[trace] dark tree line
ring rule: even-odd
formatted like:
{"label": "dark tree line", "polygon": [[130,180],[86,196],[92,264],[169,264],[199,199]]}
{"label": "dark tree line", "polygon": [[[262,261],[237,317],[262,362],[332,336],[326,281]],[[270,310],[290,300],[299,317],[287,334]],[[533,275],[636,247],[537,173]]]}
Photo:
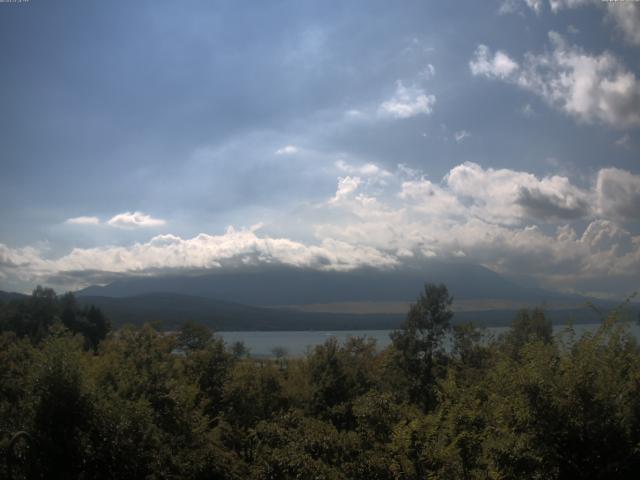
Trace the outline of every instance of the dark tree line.
{"label": "dark tree line", "polygon": [[33,292],[31,296],[24,299],[14,299],[4,303],[0,300],[0,332],[12,332],[19,338],[26,337],[36,344],[50,334],[51,328],[57,323],[62,325],[72,333],[82,335],[85,339],[86,347],[95,349],[110,331],[110,320],[94,305],[80,307],[73,293],[67,293],[58,297],[53,289],[38,286]]}
{"label": "dark tree line", "polygon": [[[469,324],[451,327],[451,298],[444,286],[426,285],[389,347],[381,351],[367,338],[351,338],[342,345],[331,339],[302,358],[251,359],[241,345],[228,346],[204,327],[187,322],[177,336],[163,334],[148,325],[139,328],[127,327],[103,336],[93,336],[102,322],[90,309],[78,308],[72,297],[59,297],[40,288],[24,303],[0,306],[0,431],[5,432],[26,431],[31,439],[31,448],[23,453],[26,460],[12,470],[14,478],[57,479],[475,479],[636,479],[640,466],[640,349],[628,326],[613,314],[593,333],[577,337],[569,327],[563,335],[555,336],[542,310],[522,311],[505,334],[494,339]],[[0,478],[8,478],[7,466],[0,461]],[[6,449],[10,436],[0,436],[0,449]]]}

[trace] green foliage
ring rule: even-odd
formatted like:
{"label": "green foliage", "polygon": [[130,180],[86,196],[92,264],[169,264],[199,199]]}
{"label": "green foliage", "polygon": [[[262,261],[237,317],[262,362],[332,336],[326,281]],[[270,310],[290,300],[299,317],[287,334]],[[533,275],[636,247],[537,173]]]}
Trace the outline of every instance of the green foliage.
{"label": "green foliage", "polygon": [[426,284],[416,303],[411,306],[406,319],[399,330],[395,331],[391,334],[397,367],[405,376],[408,393],[412,401],[422,404],[426,411],[434,407],[436,398],[435,381],[441,375],[440,371],[445,359],[443,353],[443,342],[450,329],[450,321],[453,315],[451,308],[453,298],[449,296],[446,286],[442,285]]}
{"label": "green foliage", "polygon": [[191,321],[187,321],[183,325],[180,330],[177,340],[177,346],[186,351],[196,351],[205,349],[211,341],[213,337],[213,333],[208,327]]}
{"label": "green foliage", "polygon": [[266,420],[283,411],[287,405],[283,392],[279,370],[270,362],[253,363],[249,361],[236,364],[229,380],[225,385],[224,390],[225,419],[233,424],[246,429],[253,426],[261,420]]}
{"label": "green foliage", "polygon": [[110,322],[99,309],[92,305],[81,308],[71,292],[58,297],[55,292],[51,289],[38,286],[29,298],[12,300],[6,304],[0,303],[0,332],[5,331],[13,332],[19,337],[27,337],[36,344],[46,338],[54,324],[61,323],[71,332],[81,334],[84,338],[85,347],[96,349],[101,340],[105,339],[111,328]]}
{"label": "green foliage", "polygon": [[27,416],[25,412],[31,402],[28,379],[34,363],[34,358],[37,352],[27,339],[18,339],[13,332],[0,333],[0,431],[13,432],[26,429],[24,418]]}
{"label": "green foliage", "polygon": [[35,440],[35,463],[42,478],[75,478],[82,472],[84,447],[83,436],[94,413],[90,393],[83,370],[87,367],[88,363],[83,360],[82,343],[80,337],[71,337],[63,328],[56,328],[52,334],[46,339],[34,362],[31,398],[33,405],[32,423],[27,430],[32,432]]}
{"label": "green foliage", "polygon": [[246,346],[244,342],[240,341],[235,341],[231,346],[231,352],[235,358],[241,358],[249,356],[250,352],[248,348]]}
{"label": "green foliage", "polygon": [[[302,479],[411,480],[421,478],[496,479],[635,478],[640,467],[640,347],[617,312],[592,333],[579,337],[570,329],[556,338],[541,310],[521,312],[507,333],[495,341],[469,324],[449,327],[451,299],[444,286],[426,286],[402,328],[393,334],[393,345],[379,352],[372,341],[355,337],[342,344],[331,338],[301,359],[278,354],[272,359],[253,359],[196,324],[186,324],[178,335],[164,334],[149,326],[120,329],[96,345],[81,322],[91,317],[93,326],[101,324],[96,315],[77,307],[73,296],[58,297],[41,288],[27,301],[0,306],[0,321],[6,331],[0,334],[0,450],[7,449],[11,432],[29,431],[33,444],[25,453],[26,461],[13,471],[15,478],[51,479]],[[6,463],[0,461],[0,478],[10,478]],[[18,317],[20,331],[5,327]]]}
{"label": "green foliage", "polygon": [[224,388],[228,381],[231,370],[236,361],[235,356],[227,351],[223,342],[216,338],[212,337],[203,349],[189,351],[184,359],[185,375],[198,386],[198,399],[205,411],[211,418],[215,418],[223,409],[223,402]]}
{"label": "green foliage", "polygon": [[531,342],[538,341],[548,344],[552,342],[553,338],[552,324],[546,318],[542,309],[537,308],[530,312],[526,309],[519,311],[509,331],[502,338],[503,345],[504,350],[514,356],[518,356],[523,347]]}

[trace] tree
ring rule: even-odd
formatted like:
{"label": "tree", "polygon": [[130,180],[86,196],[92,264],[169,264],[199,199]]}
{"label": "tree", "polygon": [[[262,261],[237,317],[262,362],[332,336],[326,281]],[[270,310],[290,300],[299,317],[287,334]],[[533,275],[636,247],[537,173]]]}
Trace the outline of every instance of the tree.
{"label": "tree", "polygon": [[[25,329],[25,333],[34,341],[39,341],[46,337],[48,329],[58,317],[59,313],[56,294],[54,290],[37,286],[32,295],[27,301],[25,305],[26,309],[22,309],[22,314],[18,321],[23,325],[17,330]],[[22,335],[21,331],[18,335]]]}
{"label": "tree", "polygon": [[186,321],[181,328],[177,340],[177,346],[188,352],[205,349],[211,341],[213,337],[213,334],[209,328],[204,325],[191,321]]}
{"label": "tree", "polygon": [[105,339],[110,329],[110,322],[100,309],[92,305],[80,309],[77,301],[74,295],[70,291],[60,297],[58,302],[61,313],[60,318],[64,326],[73,332],[82,334],[85,338],[85,345],[89,348],[95,349],[101,341]]}
{"label": "tree", "polygon": [[32,400],[34,407],[32,425],[27,429],[33,432],[36,448],[35,469],[41,474],[35,478],[77,478],[82,470],[83,458],[83,447],[82,434],[93,414],[93,403],[87,389],[84,373],[82,342],[81,337],[73,337],[59,324],[55,324],[51,335],[44,341],[34,366]]}
{"label": "tree", "polygon": [[535,308],[531,313],[528,309],[521,309],[512,323],[509,331],[503,336],[502,340],[506,351],[512,356],[517,357],[523,346],[532,341],[539,341],[545,344],[551,343],[553,339],[553,331],[552,324],[546,317],[543,310],[539,308]]}
{"label": "tree", "polygon": [[110,321],[98,308],[92,305],[81,308],[74,295],[70,292],[58,297],[53,289],[38,286],[29,297],[11,300],[6,306],[0,306],[0,331],[14,331],[18,337],[28,337],[35,345],[50,335],[51,328],[57,323],[62,323],[70,332],[83,334],[85,341],[85,348],[96,348],[99,342],[103,340],[110,330]]}
{"label": "tree", "polygon": [[238,340],[232,343],[230,349],[233,356],[237,359],[243,358],[244,357],[248,357],[250,353],[250,350],[243,341]]}
{"label": "tree", "polygon": [[351,392],[351,387],[346,370],[343,356],[340,351],[339,345],[335,337],[330,337],[321,345],[316,346],[313,354],[308,358],[309,376],[311,391],[311,398],[309,409],[315,415],[324,419],[328,419],[339,425],[344,422],[344,411],[343,404],[349,400]]}
{"label": "tree", "polygon": [[400,329],[391,333],[391,337],[396,354],[395,358],[397,365],[404,373],[408,382],[409,395],[412,400],[421,404],[427,410],[433,407],[435,399],[434,382],[438,375],[435,370],[443,356],[443,342],[451,328],[449,323],[453,315],[451,308],[453,299],[449,294],[446,285],[425,284],[424,291],[410,308],[406,319]]}
{"label": "tree", "polygon": [[490,356],[487,345],[483,345],[483,332],[475,327],[473,323],[469,322],[453,326],[453,347],[452,352],[453,356],[458,362],[461,369],[473,374],[476,369],[482,368]]}
{"label": "tree", "polygon": [[226,351],[224,342],[220,338],[213,337],[203,349],[190,351],[184,360],[186,373],[199,387],[199,397],[207,414],[214,418],[221,411],[224,386],[229,377],[230,371],[237,360],[232,354]]}
{"label": "tree", "polygon": [[287,363],[288,350],[284,347],[280,346],[275,346],[277,347],[272,348],[271,352],[275,359],[279,367],[282,371],[286,369]]}
{"label": "tree", "polygon": [[111,327],[109,319],[104,315],[100,309],[92,305],[85,309],[84,314],[89,325],[88,332],[84,333],[86,338],[90,341],[91,345],[95,348],[99,342],[105,339]]}
{"label": "tree", "polygon": [[281,376],[278,371],[271,362],[259,364],[248,361],[235,363],[229,379],[224,385],[224,403],[226,407],[225,418],[231,423],[243,429],[253,428],[258,421],[269,419],[286,408],[286,402],[280,380]]}

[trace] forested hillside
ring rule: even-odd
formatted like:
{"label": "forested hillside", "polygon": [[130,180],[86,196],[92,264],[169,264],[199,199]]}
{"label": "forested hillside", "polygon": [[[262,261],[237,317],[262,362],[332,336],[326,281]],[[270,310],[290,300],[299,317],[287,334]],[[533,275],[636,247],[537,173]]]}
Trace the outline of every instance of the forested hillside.
{"label": "forested hillside", "polygon": [[[521,311],[506,334],[496,339],[487,338],[471,324],[452,326],[451,299],[445,286],[427,285],[386,349],[379,352],[371,341],[354,337],[342,346],[331,339],[302,358],[250,359],[239,345],[227,346],[203,326],[187,322],[177,335],[164,335],[149,325],[108,332],[108,323],[99,310],[76,306],[69,297],[52,297],[51,291],[39,290],[25,303],[12,301],[0,307],[0,445],[7,460],[0,462],[0,478],[77,479],[351,479],[486,478],[543,479],[636,478],[640,462],[640,348],[628,330],[623,309],[612,312],[595,332],[577,339],[569,329],[560,337],[553,337],[551,325],[541,310]],[[443,344],[448,334],[454,337],[453,349],[445,350]],[[29,324],[15,323],[15,318],[30,319]]]}

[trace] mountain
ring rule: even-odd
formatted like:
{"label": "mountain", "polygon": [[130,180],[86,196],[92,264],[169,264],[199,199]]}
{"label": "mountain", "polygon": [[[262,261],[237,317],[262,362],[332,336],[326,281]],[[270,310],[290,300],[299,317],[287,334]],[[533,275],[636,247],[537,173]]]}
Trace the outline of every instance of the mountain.
{"label": "mountain", "polygon": [[19,300],[27,298],[28,296],[20,293],[12,292],[8,292],[0,291],[0,301],[3,302],[8,302],[12,300]]}
{"label": "mountain", "polygon": [[475,300],[496,299],[542,304],[548,302],[584,303],[585,299],[579,296],[522,287],[481,266],[462,263],[429,262],[409,269],[384,271],[370,268],[363,268],[347,272],[334,272],[292,268],[276,267],[197,275],[173,275],[153,277],[135,277],[117,280],[107,286],[92,286],[76,292],[78,296],[94,296],[123,297],[158,292],[174,293],[215,299],[255,306],[267,306],[320,304],[342,302],[363,302],[414,301],[425,282],[445,283],[455,299]]}
{"label": "mountain", "polygon": [[[115,328],[127,324],[140,325],[147,322],[159,322],[164,330],[176,330],[186,321],[193,321],[204,324],[217,331],[232,331],[257,330],[261,331],[294,330],[369,330],[398,328],[406,314],[356,314],[330,313],[312,313],[288,309],[262,308],[194,296],[168,293],[153,293],[126,297],[80,297],[79,302],[84,305],[94,305],[100,308],[111,320]],[[454,324],[472,321],[479,326],[508,326],[516,314],[516,310],[487,310],[476,312],[456,312],[453,319]],[[548,318],[559,325],[571,320],[577,323],[588,323],[597,322],[598,318],[593,311],[584,309],[546,310]]]}
{"label": "mountain", "polygon": [[[406,314],[406,310],[401,313],[369,313],[364,314],[346,313],[309,312],[292,308],[287,309],[277,308],[257,307],[203,297],[171,293],[154,292],[126,297],[82,296],[77,298],[81,305],[94,305],[100,308],[111,321],[114,329],[126,324],[140,325],[149,322],[156,322],[164,330],[176,330],[186,321],[193,321],[204,324],[217,331],[236,331],[319,330],[323,331],[342,330],[361,330],[392,329],[399,327]],[[516,309],[487,310],[478,311],[456,311],[453,320],[454,324],[472,321],[479,327],[508,326],[516,315]],[[544,311],[550,320],[557,324],[565,324],[569,320],[575,323],[591,323],[599,321],[599,317],[591,310],[583,308],[548,309]],[[0,291],[0,299],[5,301],[27,299],[27,295],[8,293]],[[637,316],[637,311],[631,314]]]}
{"label": "mountain", "polygon": [[[579,323],[598,321],[598,316],[585,306],[588,298],[521,286],[484,267],[460,262],[449,263],[432,261],[401,270],[384,271],[368,268],[363,268],[347,272],[328,272],[284,267],[248,268],[240,270],[196,275],[173,275],[119,279],[105,286],[92,286],[76,292],[77,300],[84,305],[96,305],[109,317],[115,327],[128,323],[158,322],[166,329],[176,329],[185,321],[190,320],[206,324],[216,330],[339,330],[382,329],[397,328],[407,313],[409,303],[415,301],[425,282],[445,283],[454,297],[455,323],[470,320],[481,326],[495,326],[508,325],[520,307],[541,305],[554,323],[564,323],[569,320]],[[17,294],[0,293],[0,300],[14,298]],[[605,310],[614,304],[599,302]]]}
{"label": "mountain", "polygon": [[405,315],[382,314],[372,315],[310,313],[291,310],[255,307],[196,296],[168,293],[150,293],[126,297],[83,296],[78,299],[81,305],[94,305],[100,308],[112,321],[114,328],[128,323],[138,325],[148,322],[160,322],[163,329],[171,330],[179,328],[185,321],[193,321],[207,325],[217,331],[270,330],[339,330],[384,329],[396,328]]}
{"label": "mountain", "polygon": [[[549,318],[556,323],[597,321],[598,317],[585,305],[588,299],[579,296],[523,287],[484,267],[462,263],[429,262],[408,269],[384,271],[366,268],[345,272],[328,272],[282,267],[260,268],[195,275],[174,275],[120,279],[108,285],[88,287],[76,293],[81,303],[98,305],[116,324],[160,321],[166,329],[176,328],[184,321],[191,320],[207,324],[216,330],[346,330],[396,328],[405,316],[410,302],[415,301],[425,282],[445,283],[454,297],[455,322],[473,321],[480,326],[494,326],[509,325],[519,307],[544,305]],[[390,305],[395,308],[385,310]]]}

